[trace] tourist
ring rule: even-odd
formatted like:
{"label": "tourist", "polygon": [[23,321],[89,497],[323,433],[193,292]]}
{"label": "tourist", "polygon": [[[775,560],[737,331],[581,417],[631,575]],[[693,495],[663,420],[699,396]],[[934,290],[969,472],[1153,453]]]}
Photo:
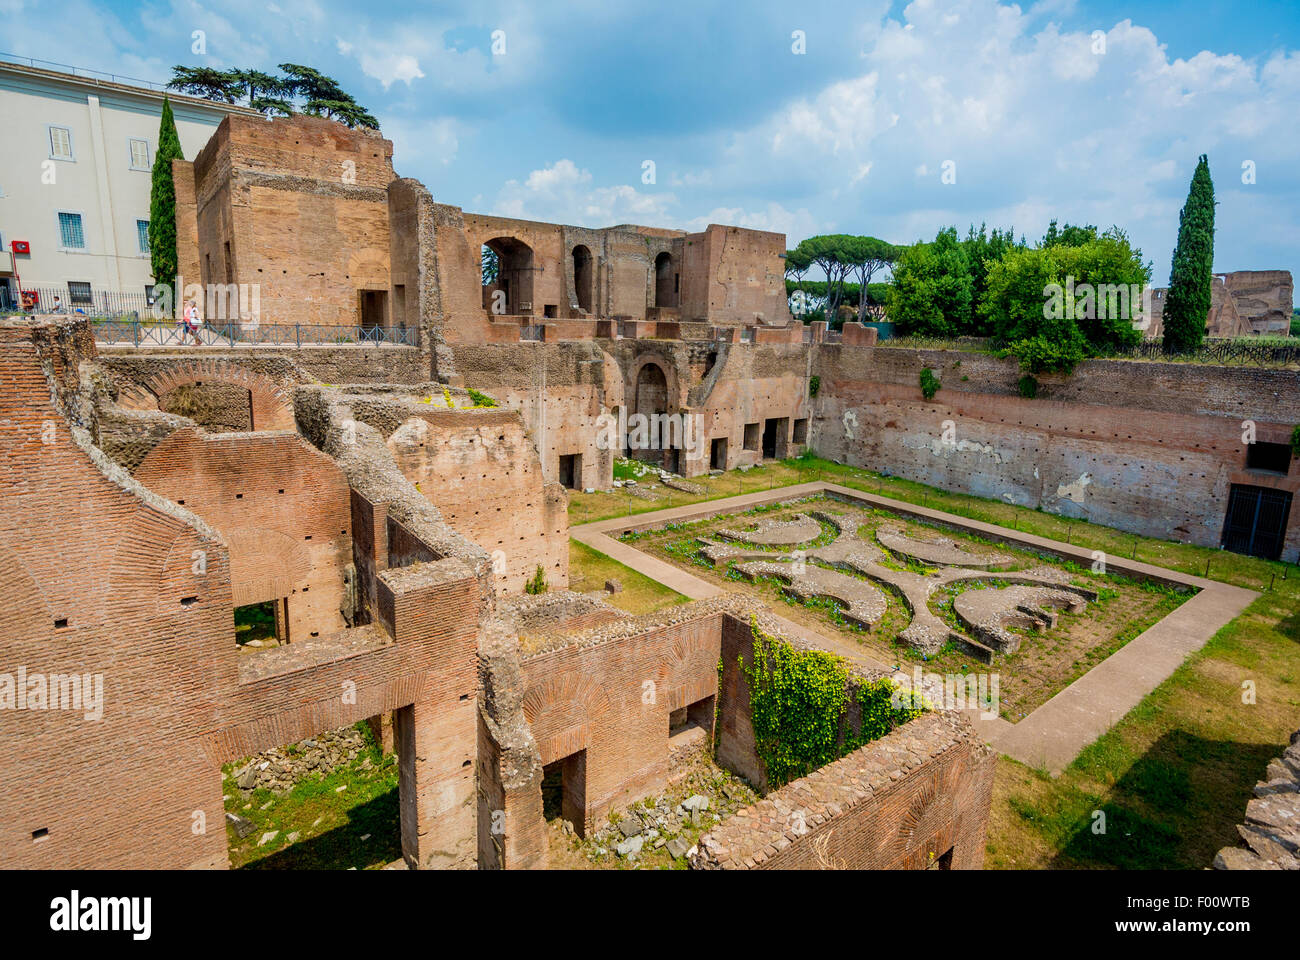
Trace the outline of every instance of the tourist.
{"label": "tourist", "polygon": [[203,324],[203,320],[195,301],[191,300],[187,302],[183,317],[184,327],[182,334],[182,343],[184,343],[185,331],[189,332],[193,337],[196,345],[203,345],[199,333]]}

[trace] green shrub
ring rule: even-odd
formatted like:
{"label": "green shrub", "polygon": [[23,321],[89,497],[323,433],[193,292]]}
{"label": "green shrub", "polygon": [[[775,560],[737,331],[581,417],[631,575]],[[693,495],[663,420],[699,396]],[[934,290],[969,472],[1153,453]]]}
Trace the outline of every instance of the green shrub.
{"label": "green shrub", "polygon": [[473,388],[467,388],[467,392],[473,401],[475,407],[497,407],[498,403],[494,398]]}
{"label": "green shrub", "polygon": [[1019,395],[1024,398],[1031,399],[1037,396],[1038,382],[1034,376],[1027,374],[1020,378],[1018,385]]}
{"label": "green shrub", "polygon": [[932,400],[940,388],[941,384],[929,367],[921,369],[919,380],[921,390],[924,397],[927,401]]}
{"label": "green shrub", "polygon": [[1294,453],[1298,456],[1300,456],[1300,424],[1297,424],[1294,428],[1291,437],[1291,446]]}
{"label": "green shrub", "polygon": [[809,378],[809,384],[808,388],[809,392],[809,397],[814,398],[817,396],[820,388],[820,376],[814,375]]}
{"label": "green shrub", "polygon": [[770,786],[777,787],[803,776],[879,738],[922,712],[920,708],[894,705],[895,686],[890,678],[854,683],[861,721],[856,731],[848,722],[850,683],[846,660],[834,654],[817,650],[797,650],[784,641],[763,632],[752,618],[753,658],[743,668],[750,687],[751,724],[754,732],[756,752],[763,764]]}
{"label": "green shrub", "polygon": [[533,595],[538,595],[546,593],[548,588],[544,568],[539,563],[536,567],[534,576],[526,583],[525,588],[526,594]]}

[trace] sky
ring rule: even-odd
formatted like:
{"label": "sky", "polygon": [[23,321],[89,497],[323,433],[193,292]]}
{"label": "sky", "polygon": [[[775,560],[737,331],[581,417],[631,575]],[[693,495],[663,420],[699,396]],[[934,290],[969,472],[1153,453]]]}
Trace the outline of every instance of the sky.
{"label": "sky", "polygon": [[2,52],[165,82],[175,64],[274,69],[279,62],[306,63],[332,76],[379,119],[399,174],[422,180],[437,200],[475,212],[596,227],[628,223],[696,230],[715,222],[783,232],[789,244],[818,233],[867,234],[901,244],[932,238],[941,227],[988,223],[1037,240],[1050,220],[1122,227],[1153,265],[1153,283],[1166,285],[1179,216],[1199,154],[1208,154],[1217,197],[1215,270],[1300,268],[1300,2],[1049,0],[1019,5],[988,0],[745,1],[516,0],[372,5],[336,0],[143,0],[0,0]]}

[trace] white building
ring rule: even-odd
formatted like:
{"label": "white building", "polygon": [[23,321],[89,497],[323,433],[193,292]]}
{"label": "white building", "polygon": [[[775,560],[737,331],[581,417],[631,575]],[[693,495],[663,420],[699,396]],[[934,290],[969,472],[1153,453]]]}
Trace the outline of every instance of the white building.
{"label": "white building", "polygon": [[[56,293],[65,308],[90,310],[115,301],[127,309],[139,309],[152,282],[147,240],[153,160],[157,145],[164,92],[160,85],[149,86],[90,71],[66,70],[0,60],[0,246],[0,308],[17,304],[19,288],[39,294],[39,309],[47,309]],[[226,114],[256,112],[168,91],[184,157],[193,160]]]}

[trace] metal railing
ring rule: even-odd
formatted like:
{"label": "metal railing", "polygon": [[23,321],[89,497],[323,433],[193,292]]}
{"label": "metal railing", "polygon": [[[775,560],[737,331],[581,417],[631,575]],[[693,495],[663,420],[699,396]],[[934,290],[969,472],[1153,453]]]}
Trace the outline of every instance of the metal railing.
{"label": "metal railing", "polygon": [[1189,351],[1167,352],[1160,340],[1145,340],[1127,352],[1121,352],[1116,356],[1177,362],[1194,362],[1227,365],[1283,366],[1300,364],[1300,339],[1290,344],[1261,339],[1257,342],[1242,338],[1205,339],[1198,348]]}
{"label": "metal railing", "polygon": [[[1156,361],[1232,365],[1277,366],[1300,365],[1300,338],[1287,338],[1294,342],[1279,342],[1282,338],[1239,338],[1206,338],[1198,348],[1187,351],[1167,351],[1162,341],[1157,339],[1144,340],[1133,346],[1098,355],[1098,358],[1125,359],[1146,359]],[[941,338],[906,336],[878,342],[879,346],[888,348],[950,350],[969,352],[997,353],[999,349],[990,339],[977,337]]]}
{"label": "metal railing", "polygon": [[58,72],[67,73],[83,79],[100,80],[131,86],[138,86],[155,91],[161,92],[167,89],[165,84],[133,77],[118,75],[98,70],[0,52],[0,61]]}
{"label": "metal railing", "polygon": [[144,292],[135,293],[82,287],[74,284],[65,286],[23,286],[21,303],[5,304],[6,308],[21,309],[27,313],[81,314],[86,316],[131,319],[146,319],[150,317],[152,302]]}
{"label": "metal railing", "polygon": [[[360,344],[418,346],[418,330],[412,327],[348,326],[300,324],[244,324],[235,323],[204,323],[197,332],[199,343],[207,346],[248,347],[261,346],[284,347]],[[96,341],[108,345],[129,345],[137,347],[195,345],[194,336],[178,321],[91,319],[91,327]]]}

